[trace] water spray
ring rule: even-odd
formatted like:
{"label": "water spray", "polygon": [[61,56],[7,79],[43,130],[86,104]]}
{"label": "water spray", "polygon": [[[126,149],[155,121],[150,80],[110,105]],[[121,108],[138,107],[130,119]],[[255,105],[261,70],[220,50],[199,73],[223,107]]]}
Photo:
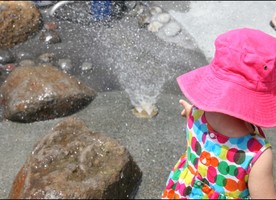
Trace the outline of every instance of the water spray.
{"label": "water spray", "polygon": [[138,106],[133,108],[132,111],[132,112],[136,117],[141,118],[151,118],[155,117],[158,113],[158,109],[156,105],[148,105],[147,107],[147,105],[143,107]]}
{"label": "water spray", "polygon": [[[92,0],[91,1],[90,15],[91,13],[94,21],[98,21],[107,20],[111,18],[112,10],[112,5],[111,0],[100,1]],[[49,15],[52,16],[54,16],[55,11],[62,6],[67,4],[69,3],[73,3],[76,1],[60,1],[54,5],[49,11]]]}
{"label": "water spray", "polygon": [[49,14],[50,16],[54,16],[55,11],[60,7],[66,4],[70,3],[74,3],[74,1],[60,1],[57,3],[52,7],[51,8],[49,11]]}

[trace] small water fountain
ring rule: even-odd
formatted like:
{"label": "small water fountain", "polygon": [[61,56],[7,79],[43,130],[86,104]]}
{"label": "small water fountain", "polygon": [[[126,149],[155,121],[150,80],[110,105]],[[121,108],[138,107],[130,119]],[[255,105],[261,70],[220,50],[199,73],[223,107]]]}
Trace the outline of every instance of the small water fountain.
{"label": "small water fountain", "polygon": [[[104,60],[106,65],[116,76],[122,88],[128,95],[131,103],[133,107],[131,111],[136,117],[143,118],[152,118],[158,114],[158,107],[156,103],[164,85],[169,80],[175,78],[176,74],[180,74],[181,68],[188,61],[183,62],[182,57],[185,53],[182,48],[174,44],[166,42],[158,37],[156,32],[152,32],[145,28],[141,28],[139,25],[138,15],[142,16],[144,13],[151,12],[154,7],[156,11],[156,6],[152,5],[148,2],[142,2],[136,3],[136,6],[129,2],[119,5],[120,9],[114,7],[115,0],[110,8],[110,1],[74,2],[72,5],[72,1],[60,1],[50,9],[49,13],[55,17],[81,24],[85,26],[87,30],[97,34],[93,40],[98,40],[101,44],[101,60]],[[128,13],[135,8],[137,10],[136,16]],[[76,16],[80,11],[75,9],[82,9],[83,16]],[[87,3],[86,7],[75,5],[79,3]],[[90,51],[96,51],[92,47]],[[94,20],[96,17],[98,20]]]}
{"label": "small water fountain", "polygon": [[132,104],[134,107],[132,108],[132,112],[136,117],[141,118],[150,118],[155,117],[158,113],[158,108],[155,103],[157,103],[156,102],[158,95],[152,96],[147,96],[143,94],[139,93],[133,94],[136,92],[134,91],[129,91],[129,89],[124,90],[128,93]]}
{"label": "small water fountain", "polygon": [[[121,34],[111,36],[106,33],[108,37],[103,40],[105,45],[110,48],[117,50],[112,52],[112,58],[110,65],[114,67],[114,71],[116,74],[122,87],[126,91],[133,106],[132,112],[136,117],[143,118],[152,118],[158,114],[158,109],[156,105],[157,100],[163,85],[173,74],[169,74],[170,70],[168,64],[162,62],[157,58],[156,49],[157,47],[145,45],[140,42],[141,38],[132,31],[127,31],[127,35],[121,32]],[[127,28],[131,30],[131,26]],[[150,53],[150,49],[154,51]]]}
{"label": "small water fountain", "polygon": [[[116,23],[111,26],[114,29],[119,29],[115,32],[119,34],[114,36],[114,30],[110,36],[109,31],[100,29],[98,34],[99,38],[107,49],[112,49],[109,53],[110,58],[108,58],[110,66],[114,67],[114,71],[118,77],[120,83],[124,90],[128,93],[131,103],[133,106],[132,112],[136,117],[143,118],[152,118],[158,114],[158,109],[156,105],[156,101],[164,83],[169,79],[169,68],[167,64],[160,62],[158,56],[160,49],[157,48],[156,36],[152,35],[150,40],[145,47],[144,42],[141,42],[142,37],[148,37],[149,32],[146,30],[140,30],[140,29],[135,21],[133,21],[134,27],[124,27],[125,24]],[[97,3],[97,6],[94,1],[91,4],[92,15],[98,19],[97,21],[101,21],[108,20],[111,14],[109,1],[101,1]],[[49,12],[52,16],[60,7],[73,2],[67,1],[61,1],[52,7]],[[102,6],[101,13],[96,11]],[[139,36],[139,32],[143,33],[145,35]]]}

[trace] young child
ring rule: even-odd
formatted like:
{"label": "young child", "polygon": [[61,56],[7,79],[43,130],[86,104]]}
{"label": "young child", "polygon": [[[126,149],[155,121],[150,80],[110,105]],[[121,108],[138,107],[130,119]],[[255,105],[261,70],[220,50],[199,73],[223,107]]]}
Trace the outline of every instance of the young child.
{"label": "young child", "polygon": [[172,199],[200,199],[204,198],[215,199],[221,199],[276,198],[273,175],[273,157],[270,143],[266,139],[260,127],[276,127],[276,38],[258,30],[246,28],[232,30],[218,36],[215,42],[216,49],[214,58],[209,65],[191,71],[178,77],[177,81],[182,92],[192,104],[180,99],[180,103],[184,108],[181,114],[187,118],[186,136],[187,146],[186,151],[175,165],[168,178],[162,197]]}

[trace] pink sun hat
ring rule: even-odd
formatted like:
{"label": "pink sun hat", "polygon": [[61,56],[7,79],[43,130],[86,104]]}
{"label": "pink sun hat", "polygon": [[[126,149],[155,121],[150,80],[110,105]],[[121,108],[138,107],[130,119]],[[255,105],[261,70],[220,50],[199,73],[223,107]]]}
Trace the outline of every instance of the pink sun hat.
{"label": "pink sun hat", "polygon": [[276,127],[276,38],[273,37],[259,30],[247,28],[241,28],[239,29],[231,30],[223,34],[219,35],[215,41],[215,56],[209,65],[201,67],[177,77],[177,82],[184,95],[189,99],[192,104],[205,111],[218,112],[230,115],[261,127]]}

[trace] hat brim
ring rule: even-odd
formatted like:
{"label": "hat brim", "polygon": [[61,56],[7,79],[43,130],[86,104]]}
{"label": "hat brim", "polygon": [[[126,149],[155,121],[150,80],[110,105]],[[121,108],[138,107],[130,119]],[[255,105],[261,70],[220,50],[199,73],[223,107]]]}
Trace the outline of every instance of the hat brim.
{"label": "hat brim", "polygon": [[265,127],[267,128],[276,126],[276,103],[275,92],[266,92],[262,93],[254,91],[234,82],[220,79],[214,75],[211,64],[196,69],[177,77],[177,82],[183,94],[190,100],[192,104],[205,111],[218,112],[230,115],[261,127]]}

